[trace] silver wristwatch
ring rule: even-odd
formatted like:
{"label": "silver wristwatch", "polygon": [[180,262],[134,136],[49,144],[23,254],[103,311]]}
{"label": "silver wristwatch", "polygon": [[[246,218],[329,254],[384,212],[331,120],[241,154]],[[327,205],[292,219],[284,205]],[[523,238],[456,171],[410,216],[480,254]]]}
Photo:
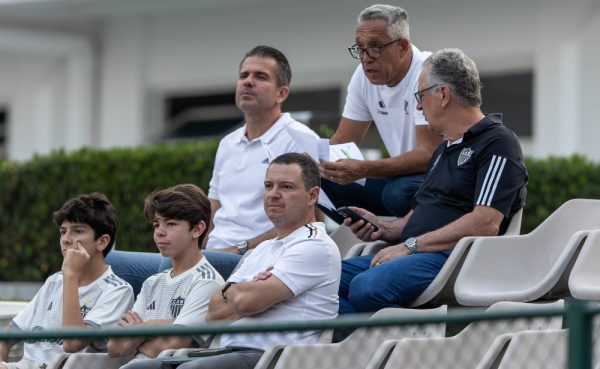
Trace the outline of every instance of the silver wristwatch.
{"label": "silver wristwatch", "polygon": [[233,245],[236,249],[237,248],[240,254],[240,255],[244,255],[247,252],[249,244],[248,241],[240,241]]}
{"label": "silver wristwatch", "polygon": [[410,250],[410,253],[411,255],[416,253],[417,251],[416,249],[417,245],[417,241],[415,237],[410,237],[404,241],[404,245]]}

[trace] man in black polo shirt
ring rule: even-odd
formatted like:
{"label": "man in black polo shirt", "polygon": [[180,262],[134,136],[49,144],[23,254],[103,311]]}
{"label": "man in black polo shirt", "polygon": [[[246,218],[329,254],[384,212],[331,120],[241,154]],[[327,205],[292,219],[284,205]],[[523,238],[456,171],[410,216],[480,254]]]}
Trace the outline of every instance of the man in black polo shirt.
{"label": "man in black polo shirt", "polygon": [[374,215],[363,209],[353,209],[380,228],[376,231],[372,225],[360,221],[352,223],[348,217],[345,222],[360,239],[367,241],[384,240],[392,244],[374,256],[363,256],[343,261],[340,289],[340,313],[375,311],[385,307],[402,306],[416,299],[434,279],[459,239],[466,236],[490,236],[504,233],[510,219],[525,203],[527,175],[519,142],[513,132],[501,124],[501,115],[485,115],[480,111],[481,99],[479,76],[474,62],[459,49],[443,49],[430,56],[425,62],[419,80],[419,91],[415,93],[418,109],[423,110],[431,129],[442,134],[445,140],[433,154],[422,186],[416,195],[412,210],[405,217],[389,222],[378,221]]}

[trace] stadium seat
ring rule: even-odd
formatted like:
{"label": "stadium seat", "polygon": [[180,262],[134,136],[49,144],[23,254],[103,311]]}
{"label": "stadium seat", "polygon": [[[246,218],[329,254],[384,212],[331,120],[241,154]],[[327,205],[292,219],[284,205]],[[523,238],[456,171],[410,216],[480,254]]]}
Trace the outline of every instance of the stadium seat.
{"label": "stadium seat", "polygon": [[600,228],[600,200],[576,199],[566,202],[547,218],[538,227],[528,234],[519,236],[484,237],[475,240],[457,276],[454,288],[456,299],[459,304],[467,306],[488,306],[499,301],[533,301],[543,298],[556,298],[569,296],[568,285],[568,276],[576,255],[590,230]]}
{"label": "stadium seat", "polygon": [[[511,369],[516,368],[539,369],[567,369],[567,329],[560,329],[558,330],[532,331],[524,331],[515,333],[511,339],[504,353],[500,358],[497,369]],[[481,366],[476,369],[484,369]]]}
{"label": "stadium seat", "polygon": [[515,333],[506,333],[498,336],[493,341],[488,349],[485,353],[482,359],[477,366],[476,369],[497,369],[500,361],[505,351]]}
{"label": "stadium seat", "polygon": [[[338,247],[340,251],[340,255],[345,259],[354,245],[359,244],[365,244],[354,235],[350,228],[344,225],[340,225],[331,232],[330,236],[334,241]],[[353,250],[350,257],[355,256],[356,250]],[[360,255],[360,252],[357,254]]]}
{"label": "stadium seat", "polygon": [[[435,306],[446,304],[450,306],[457,305],[456,299],[454,295],[454,284],[459,271],[470,248],[473,242],[478,237],[463,237],[456,245],[442,268],[436,277],[420,296],[408,305],[408,307]],[[523,209],[520,209],[511,219],[510,223],[504,236],[513,235],[518,235],[520,231]],[[367,245],[365,249],[365,254],[373,254],[384,248],[386,244],[380,242]]]}
{"label": "stadium seat", "polygon": [[[373,353],[381,343],[387,339],[409,337],[432,337],[445,335],[445,324],[439,323],[437,324],[396,326],[392,327],[368,328],[362,328],[355,331],[342,342],[329,344],[297,345],[289,345],[269,357],[268,352],[261,358],[255,369],[297,369],[311,367],[317,368],[338,367],[345,369],[363,369]],[[375,313],[372,318],[408,317],[446,315],[447,307],[443,306],[435,309],[421,310],[394,308],[386,308]]]}
{"label": "stadium seat", "polygon": [[111,358],[105,353],[74,353],[72,354],[62,354],[55,358],[46,369],[83,369],[81,368],[90,369],[117,369],[132,359],[133,355],[120,358]]}
{"label": "stadium seat", "polygon": [[[501,335],[526,330],[535,330],[558,329],[562,328],[562,315],[549,318],[532,318],[512,319],[499,321],[475,322],[470,324],[455,336],[449,337],[411,338],[387,341],[382,343],[367,366],[367,369],[396,368],[410,369],[425,368],[434,368],[438,369],[449,368],[474,368],[482,360],[496,338]],[[521,311],[537,309],[541,306],[546,307],[551,306],[561,307],[565,304],[561,299],[552,303],[542,304],[507,302],[499,302],[488,308],[485,312],[492,314],[502,311]]]}
{"label": "stadium seat", "polygon": [[600,300],[600,229],[589,233],[588,237],[584,243],[571,271],[568,282],[570,292],[573,297],[582,300]]}

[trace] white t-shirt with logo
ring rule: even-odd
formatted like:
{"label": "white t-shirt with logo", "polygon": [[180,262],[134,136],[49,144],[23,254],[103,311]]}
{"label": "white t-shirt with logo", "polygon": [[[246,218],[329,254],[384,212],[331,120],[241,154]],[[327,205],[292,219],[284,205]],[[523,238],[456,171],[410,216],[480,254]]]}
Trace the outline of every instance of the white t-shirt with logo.
{"label": "white t-shirt with logo", "polygon": [[247,141],[245,125],[223,138],[220,142],[216,156],[213,173],[209,188],[208,197],[219,201],[221,206],[216,212],[213,219],[214,227],[208,237],[206,249],[225,248],[238,242],[248,240],[271,229],[273,225],[264,212],[263,204],[264,182],[267,167],[272,160],[282,154],[290,152],[304,152],[305,150],[298,145],[287,131],[292,129],[319,137],[312,130],[303,124],[292,119],[289,113],[284,113],[271,128],[260,137]]}
{"label": "white t-shirt with logo", "polygon": [[407,75],[395,86],[391,87],[384,85],[374,85],[367,78],[361,64],[357,67],[348,86],[346,101],[342,116],[349,119],[360,121],[374,121],[381,137],[390,155],[394,157],[415,149],[416,141],[415,126],[428,124],[422,112],[416,109],[416,101],[414,94],[418,89],[418,80],[424,60],[432,54],[428,52],[422,52],[412,44],[413,58]]}
{"label": "white t-shirt with logo", "polygon": [[[80,312],[85,323],[94,327],[105,328],[115,325],[122,316],[132,306],[134,298],[132,287],[125,281],[113,273],[110,265],[107,270],[97,279],[89,285],[78,288],[79,296]],[[63,274],[59,272],[49,277],[29,304],[12,321],[13,326],[22,330],[53,330],[62,328],[63,292]],[[61,339],[45,340],[25,341],[23,359],[33,362],[40,366],[49,363],[58,355],[64,353]],[[93,346],[98,349],[104,349],[106,344],[102,341],[97,341]]]}
{"label": "white t-shirt with logo", "polygon": [[150,277],[144,282],[132,310],[136,312],[143,321],[155,319],[174,319],[173,325],[196,326],[205,323],[204,318],[208,309],[208,304],[212,296],[221,286],[225,281],[204,256],[197,264],[183,273],[173,278],[171,276],[171,268]]}
{"label": "white t-shirt with logo", "polygon": [[[245,259],[240,267],[228,280],[235,283],[252,281],[254,276],[272,266],[272,273],[279,279],[293,292],[294,296],[272,306],[264,312],[238,320],[234,324],[263,320],[268,322],[286,320],[315,320],[336,318],[338,310],[338,293],[341,270],[341,259],[338,247],[327,234],[323,223],[316,222],[302,226],[281,240],[275,239],[264,241]],[[264,350],[270,346],[280,344],[317,343],[319,331],[305,331],[303,332],[283,332],[236,334],[224,334],[221,338],[220,347],[237,346],[251,347]]]}

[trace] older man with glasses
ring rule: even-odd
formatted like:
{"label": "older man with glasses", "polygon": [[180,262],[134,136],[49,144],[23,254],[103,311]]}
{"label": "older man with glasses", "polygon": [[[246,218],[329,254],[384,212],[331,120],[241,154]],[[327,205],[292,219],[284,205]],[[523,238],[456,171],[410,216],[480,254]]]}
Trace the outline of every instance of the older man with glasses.
{"label": "older man with glasses", "polygon": [[[350,82],[345,107],[338,127],[330,142],[334,144],[350,142],[361,143],[373,121],[391,157],[386,159],[361,161],[349,159],[321,163],[321,174],[324,179],[323,188],[336,207],[347,205],[360,206],[380,215],[404,216],[410,209],[410,203],[423,178],[423,173],[434,149],[441,140],[440,135],[429,130],[423,114],[415,108],[417,103],[413,95],[417,88],[418,77],[424,60],[432,53],[421,51],[409,41],[408,14],[401,8],[389,5],[372,5],[360,13],[356,30],[356,44],[349,48],[350,56],[361,61]],[[367,178],[365,187],[352,182],[362,178]],[[340,222],[335,215],[328,213],[331,217]]]}
{"label": "older man with glasses", "polygon": [[373,214],[358,208],[352,209],[371,222],[345,220],[357,237],[365,241],[383,240],[391,244],[376,254],[343,260],[340,288],[340,313],[368,312],[387,307],[405,306],[416,299],[434,279],[459,240],[467,236],[493,236],[504,233],[511,218],[525,204],[527,174],[520,146],[515,134],[503,125],[501,114],[483,114],[480,108],[482,101],[479,75],[475,63],[459,49],[444,49],[434,53],[425,61],[418,83],[418,89],[414,96],[418,102],[417,106],[429,121],[430,129],[442,135],[446,140],[437,147],[429,163],[427,174],[415,197],[415,206],[405,217],[390,221],[379,221]]}

